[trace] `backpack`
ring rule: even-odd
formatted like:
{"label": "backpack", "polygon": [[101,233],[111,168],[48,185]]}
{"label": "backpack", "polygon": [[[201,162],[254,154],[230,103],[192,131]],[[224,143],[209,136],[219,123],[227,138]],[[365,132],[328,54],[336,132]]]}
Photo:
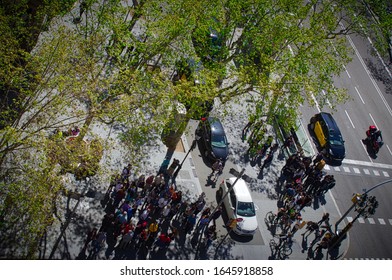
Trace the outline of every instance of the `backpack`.
{"label": "backpack", "polygon": [[325,162],[323,159],[321,160],[316,164],[316,168],[321,171],[324,167],[326,163]]}

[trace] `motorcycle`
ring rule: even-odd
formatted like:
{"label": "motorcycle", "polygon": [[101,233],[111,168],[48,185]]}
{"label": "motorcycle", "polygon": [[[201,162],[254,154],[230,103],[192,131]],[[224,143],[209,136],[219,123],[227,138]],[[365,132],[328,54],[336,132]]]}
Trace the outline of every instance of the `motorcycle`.
{"label": "motorcycle", "polygon": [[379,130],[374,126],[369,126],[369,128],[366,132],[366,136],[365,143],[371,150],[374,154],[376,154],[380,151],[379,150],[384,143],[383,142],[381,131]]}

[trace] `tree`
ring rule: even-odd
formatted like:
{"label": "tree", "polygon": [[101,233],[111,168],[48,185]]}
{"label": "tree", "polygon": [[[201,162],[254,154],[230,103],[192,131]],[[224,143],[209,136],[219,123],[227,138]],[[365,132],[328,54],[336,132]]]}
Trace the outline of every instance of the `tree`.
{"label": "tree", "polygon": [[[322,106],[327,99],[334,105],[345,100],[344,92],[333,85],[333,76],[338,75],[351,57],[343,39],[345,34],[360,31],[359,24],[365,21],[364,14],[354,17],[360,6],[355,0],[335,1],[258,0],[195,1],[191,0],[151,1],[135,1],[105,0],[104,6],[100,1],[90,0],[85,2],[81,18],[79,8],[69,8],[68,14],[56,8],[54,14],[45,9],[34,20],[38,31],[24,44],[25,36],[30,30],[23,20],[16,32],[10,28],[12,9],[0,11],[0,23],[4,44],[0,44],[1,58],[1,89],[6,92],[7,99],[2,100],[2,116],[0,129],[0,202],[0,231],[5,233],[0,242],[1,246],[18,244],[17,250],[6,251],[13,257],[34,257],[39,239],[53,220],[53,209],[62,190],[67,187],[62,180],[64,172],[74,174],[79,180],[89,176],[100,176],[112,142],[110,131],[115,126],[124,128],[121,136],[124,160],[138,166],[146,156],[146,143],[152,143],[164,131],[173,136],[168,145],[171,149],[191,118],[196,118],[205,112],[204,105],[219,101],[224,105],[238,98],[251,95],[255,103],[247,109],[255,120],[266,115],[269,123],[276,117],[288,126],[292,125],[298,113],[297,107],[306,101],[313,104],[313,94]],[[203,63],[200,73],[203,82],[197,85],[187,77],[174,83],[170,77],[176,69],[175,64],[181,57]],[[75,125],[80,126],[80,133],[70,145],[64,137],[51,136],[55,129],[65,132]],[[176,111],[180,102],[187,110],[183,118],[177,118]],[[50,15],[43,28],[38,28],[45,15]],[[329,93],[327,97],[321,94],[322,89]],[[81,19],[71,24],[73,17]],[[26,0],[20,7],[31,2]],[[339,25],[346,22],[344,29]],[[102,127],[98,134],[96,127]]]}

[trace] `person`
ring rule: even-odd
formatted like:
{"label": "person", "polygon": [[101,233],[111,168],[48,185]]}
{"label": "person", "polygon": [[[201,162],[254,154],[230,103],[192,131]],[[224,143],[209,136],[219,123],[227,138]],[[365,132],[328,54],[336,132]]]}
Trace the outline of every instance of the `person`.
{"label": "person", "polygon": [[282,149],[286,148],[290,150],[294,143],[294,140],[292,135],[289,135],[285,140],[283,144]]}
{"label": "person", "polygon": [[212,174],[211,172],[210,177],[215,176],[214,181],[218,178],[221,173],[222,175],[223,168],[223,164],[221,160],[222,159],[217,159],[212,166]]}
{"label": "person", "polygon": [[372,140],[374,136],[378,130],[376,127],[377,126],[371,125],[370,125],[368,130],[366,132],[368,139],[368,140]]}
{"label": "person", "polygon": [[214,225],[216,225],[216,220],[221,216],[222,212],[222,206],[219,206],[212,215],[212,220]]}
{"label": "person", "polygon": [[329,213],[327,212],[325,213],[324,213],[321,219],[316,223],[320,226],[323,222],[324,223],[328,224],[329,222]]}
{"label": "person", "polygon": [[[312,221],[308,221],[307,223],[306,230],[305,232],[301,234],[305,238],[313,232],[319,229],[319,224]],[[307,233],[309,234],[306,234]]]}

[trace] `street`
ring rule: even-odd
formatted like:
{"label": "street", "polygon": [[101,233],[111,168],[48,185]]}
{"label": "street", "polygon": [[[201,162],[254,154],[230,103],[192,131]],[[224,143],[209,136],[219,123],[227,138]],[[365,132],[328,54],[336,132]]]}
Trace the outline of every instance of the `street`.
{"label": "street", "polygon": [[[314,203],[310,210],[306,209],[304,216],[309,220],[318,219],[325,212],[329,212],[333,215],[331,221],[336,222],[352,204],[351,199],[354,193],[362,193],[375,185],[390,179],[392,175],[392,157],[391,146],[392,132],[389,128],[392,121],[392,112],[389,105],[392,101],[388,84],[392,77],[388,71],[384,71],[384,83],[372,76],[380,77],[380,72],[374,73],[374,67],[369,70],[367,66],[381,65],[377,58],[371,57],[368,50],[371,47],[365,39],[356,37],[348,37],[348,43],[353,49],[355,54],[353,60],[339,77],[335,77],[335,83],[338,87],[347,88],[350,100],[334,109],[327,106],[323,108],[310,108],[306,106],[301,107],[302,116],[299,121],[304,126],[308,142],[312,144],[312,154],[316,154],[317,150],[307,128],[310,118],[316,113],[322,111],[331,112],[340,127],[345,141],[346,157],[340,166],[326,166],[324,171],[335,176],[337,182],[336,187],[325,196],[325,203]],[[259,172],[257,166],[251,167],[244,156],[247,148],[247,143],[241,142],[241,129],[247,124],[246,116],[240,119],[229,113],[223,117],[223,122],[230,145],[230,157],[214,189],[207,184],[207,177],[211,172],[210,163],[202,157],[203,149],[200,145],[191,153],[201,185],[209,200],[216,204],[216,190],[223,179],[234,176],[228,172],[232,168],[238,171],[245,167],[245,172],[252,180],[251,187],[253,200],[258,207],[257,216],[259,224],[259,230],[253,238],[241,238],[231,235],[232,239],[239,244],[244,246],[253,245],[265,245],[270,237],[269,233],[265,228],[264,217],[267,212],[277,210],[276,200],[270,197],[279,176],[280,168],[285,164],[281,154],[275,159],[270,169]],[[376,197],[379,205],[374,216],[366,218],[359,218],[350,231],[348,237],[348,249],[342,258],[349,259],[392,259],[392,243],[388,241],[392,233],[392,207],[389,200],[392,196],[390,183],[373,190],[370,194]],[[369,155],[362,141],[366,136],[365,132],[371,124],[376,125],[383,133],[384,144],[376,158]],[[353,220],[357,213],[352,210],[339,226],[340,229]],[[193,140],[195,130],[198,122],[192,121],[187,136],[189,142]],[[257,256],[252,254],[252,250],[243,249],[244,259],[252,259]],[[240,104],[235,104],[231,109],[238,114],[243,111]],[[217,227],[221,235],[226,233],[223,223]],[[382,71],[382,67],[378,67],[378,71]],[[221,117],[218,110],[216,116]]]}

